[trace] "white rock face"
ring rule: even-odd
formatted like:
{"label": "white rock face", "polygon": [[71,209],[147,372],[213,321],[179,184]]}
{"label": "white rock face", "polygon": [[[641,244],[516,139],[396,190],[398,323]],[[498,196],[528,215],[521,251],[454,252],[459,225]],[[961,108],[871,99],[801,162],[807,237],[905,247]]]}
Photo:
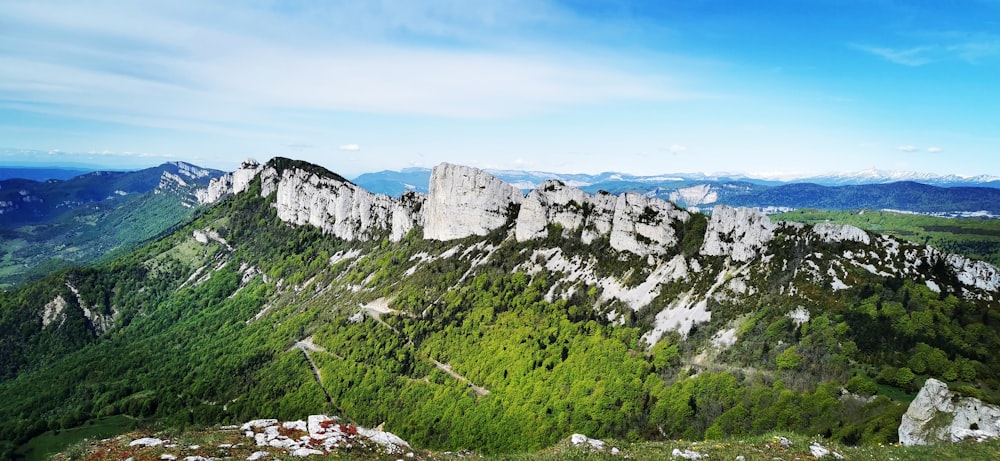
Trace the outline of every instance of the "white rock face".
{"label": "white rock face", "polygon": [[688,207],[715,203],[718,199],[718,194],[708,183],[680,189],[669,194],[670,201]]}
{"label": "white rock face", "polygon": [[237,194],[247,190],[254,177],[259,173],[263,166],[254,160],[248,159],[242,163],[240,168],[233,172],[212,180],[207,188],[196,191],[196,196],[200,205],[215,203],[225,196],[231,194]]}
{"label": "white rock face", "polygon": [[899,441],[905,445],[924,445],[936,442],[953,442],[968,438],[983,439],[1000,437],[1000,407],[983,403],[977,399],[968,397],[960,398],[950,392],[946,384],[932,378],[927,380],[903,416],[898,431]]}
{"label": "white rock face", "polygon": [[[353,184],[334,178],[328,178],[296,168],[288,168],[277,178],[272,180],[276,194],[274,205],[281,220],[298,225],[311,225],[344,240],[370,240],[380,232],[388,232],[392,236],[400,238],[416,224],[414,215],[402,212],[403,208],[398,202],[387,196],[373,194]],[[394,215],[398,208],[399,216]]]}
{"label": "white rock face", "polygon": [[862,243],[866,245],[870,244],[871,240],[868,234],[863,230],[853,226],[828,223],[819,223],[814,225],[812,231],[822,239],[827,242],[834,243],[834,242],[853,241]]}
{"label": "white rock face", "polygon": [[701,249],[701,254],[712,256],[728,256],[735,261],[746,262],[756,257],[759,253],[773,237],[775,226],[765,214],[757,210],[746,208],[736,208],[720,205],[714,208],[708,224],[705,239]]}
{"label": "white rock face", "polygon": [[669,202],[655,198],[648,198],[642,195],[633,193],[619,195],[616,203],[610,238],[610,245],[617,250],[630,252],[642,256],[665,253],[667,247],[675,246],[678,241],[671,223],[675,221],[687,221],[691,216]]}
{"label": "white rock face", "polygon": [[56,319],[60,318],[67,306],[67,302],[61,295],[57,295],[54,299],[46,304],[41,312],[43,328],[53,323]]}
{"label": "white rock face", "polygon": [[558,181],[546,181],[539,185],[537,189],[530,192],[522,202],[515,226],[515,236],[518,241],[525,241],[546,236],[546,229],[549,224],[555,223],[561,225],[565,231],[574,231],[584,226],[585,222],[585,215],[584,208],[590,204],[590,195],[580,189],[569,187]]}
{"label": "white rock face", "polygon": [[511,205],[520,204],[523,198],[520,190],[483,171],[472,168],[444,163],[434,168],[430,177],[429,194],[425,208],[424,238],[444,241],[476,235],[482,236],[506,224]]}
{"label": "white rock face", "polygon": [[989,291],[997,291],[1000,287],[1000,271],[994,266],[982,261],[975,261],[960,255],[955,254],[951,254],[946,257],[947,264],[954,270],[959,281],[965,285],[972,286]]}

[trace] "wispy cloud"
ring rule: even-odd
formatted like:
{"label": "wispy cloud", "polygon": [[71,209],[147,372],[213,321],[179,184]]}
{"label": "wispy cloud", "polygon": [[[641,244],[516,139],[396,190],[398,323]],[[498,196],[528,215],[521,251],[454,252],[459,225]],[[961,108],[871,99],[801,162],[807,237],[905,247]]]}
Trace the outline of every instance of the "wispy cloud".
{"label": "wispy cloud", "polygon": [[256,133],[261,126],[294,125],[273,114],[295,111],[325,111],[468,118],[499,117],[547,112],[585,105],[637,100],[672,100],[693,96],[658,74],[646,73],[625,58],[609,53],[598,58],[556,45],[528,50],[517,44],[498,43],[491,32],[515,31],[527,24],[576,20],[572,15],[544,3],[519,2],[478,6],[480,2],[394,2],[376,7],[347,2],[290,6],[278,16],[240,2],[222,5],[183,1],[139,6],[129,2],[111,2],[98,9],[91,4],[51,4],[43,1],[10,4],[5,7],[5,42],[0,58],[0,103],[8,109],[169,129],[243,135]]}
{"label": "wispy cloud", "polygon": [[342,151],[345,151],[356,152],[361,150],[361,146],[358,144],[346,144],[345,145],[341,145],[338,149]]}
{"label": "wispy cloud", "polygon": [[896,49],[885,47],[881,47],[855,44],[854,47],[858,49],[880,57],[897,64],[909,66],[921,66],[932,62],[931,58],[927,56],[930,50],[928,47],[916,47],[905,49]]}
{"label": "wispy cloud", "polygon": [[939,153],[943,151],[943,149],[939,147],[929,147],[925,150],[929,153]]}
{"label": "wispy cloud", "polygon": [[674,144],[665,149],[667,152],[674,155],[679,155],[687,151],[689,149],[685,146],[677,144]]}
{"label": "wispy cloud", "polygon": [[906,152],[908,153],[915,152],[919,149],[917,147],[910,145],[905,145],[897,147],[897,151],[898,150],[902,152]]}
{"label": "wispy cloud", "polygon": [[922,33],[919,38],[926,43],[916,46],[898,48],[860,44],[852,44],[853,48],[857,49],[882,58],[893,63],[907,66],[916,67],[934,63],[952,61],[960,61],[972,64],[978,64],[987,59],[1000,57],[1000,36],[985,34],[975,34],[970,38],[968,33]]}

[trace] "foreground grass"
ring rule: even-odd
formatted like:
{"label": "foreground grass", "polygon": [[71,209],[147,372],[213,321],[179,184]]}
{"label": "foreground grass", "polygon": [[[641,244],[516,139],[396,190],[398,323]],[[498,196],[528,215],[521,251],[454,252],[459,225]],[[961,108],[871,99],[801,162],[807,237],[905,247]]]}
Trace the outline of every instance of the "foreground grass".
{"label": "foreground grass", "polygon": [[[766,435],[719,441],[687,441],[679,440],[659,442],[619,443],[608,441],[605,448],[599,451],[587,445],[576,446],[566,439],[555,446],[533,453],[494,455],[480,455],[470,451],[454,452],[435,452],[420,450],[391,455],[354,451],[346,451],[323,456],[312,456],[305,459],[371,459],[450,460],[467,459],[490,461],[597,460],[658,460],[685,459],[674,454],[678,450],[689,456],[702,455],[701,460],[733,460],[742,459],[747,461],[800,460],[817,459],[810,450],[810,445],[817,443],[849,460],[906,461],[931,460],[983,460],[1000,459],[1000,442],[996,441],[982,443],[968,442],[919,447],[904,447],[899,445],[850,447],[830,443],[819,438],[775,433]],[[81,442],[53,458],[57,460],[118,461],[131,458],[135,461],[161,460],[164,455],[176,456],[180,460],[193,455],[208,458],[243,460],[258,450],[269,451],[268,460],[285,460],[298,459],[279,449],[260,448],[236,430],[205,430],[180,433],[166,433],[136,432],[110,439]],[[142,448],[127,446],[131,440],[151,436],[169,440],[166,446]],[[831,454],[821,459],[838,459]],[[611,454],[612,448],[617,448],[617,454]]]}
{"label": "foreground grass", "polygon": [[41,434],[19,448],[16,453],[26,461],[42,461],[47,460],[55,454],[69,447],[82,441],[114,436],[135,429],[135,420],[125,416],[110,416],[112,417],[101,418],[75,428],[58,431],[51,431]]}

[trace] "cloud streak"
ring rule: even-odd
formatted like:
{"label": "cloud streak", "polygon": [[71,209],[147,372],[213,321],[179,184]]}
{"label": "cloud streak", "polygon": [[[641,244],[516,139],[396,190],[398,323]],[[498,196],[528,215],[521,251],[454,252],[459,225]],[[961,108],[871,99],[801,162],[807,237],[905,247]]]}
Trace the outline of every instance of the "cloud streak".
{"label": "cloud streak", "polygon": [[[628,60],[611,55],[599,61],[569,49],[553,47],[529,51],[494,43],[482,44],[488,34],[474,31],[496,17],[493,29],[514,30],[523,22],[552,21],[561,13],[550,7],[509,8],[502,12],[521,11],[518,15],[499,15],[495,6],[458,8],[454,18],[431,14],[435,6],[409,7],[410,1],[380,10],[388,15],[360,14],[356,5],[314,4],[276,19],[242,3],[203,6],[197,2],[175,2],[140,8],[128,2],[112,2],[100,10],[88,5],[27,2],[8,5],[5,22],[18,25],[7,33],[13,37],[0,55],[0,104],[9,109],[116,123],[247,136],[283,122],[272,114],[284,111],[322,111],[465,118],[492,118],[535,114],[588,105],[640,100],[668,100],[698,97],[677,89],[661,76],[632,69]],[[465,45],[428,47],[393,38],[391,31],[403,24],[414,33]],[[357,19],[338,34],[315,23],[345,17]]]}

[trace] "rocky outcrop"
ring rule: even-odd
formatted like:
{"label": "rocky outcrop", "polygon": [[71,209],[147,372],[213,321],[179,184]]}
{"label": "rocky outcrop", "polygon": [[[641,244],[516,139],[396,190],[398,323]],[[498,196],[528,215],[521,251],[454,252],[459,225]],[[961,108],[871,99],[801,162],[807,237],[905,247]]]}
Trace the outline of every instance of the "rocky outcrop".
{"label": "rocky outcrop", "polygon": [[954,271],[959,281],[965,285],[975,287],[987,291],[994,292],[1000,289],[1000,270],[996,267],[988,263],[981,261],[976,261],[960,255],[954,254],[946,255],[946,262]]}
{"label": "rocky outcrop", "polygon": [[515,227],[515,235],[518,241],[523,241],[545,237],[549,225],[558,224],[567,234],[582,228],[581,238],[584,243],[588,244],[601,235],[609,235],[611,246],[617,250],[629,252],[642,256],[666,253],[666,249],[677,244],[677,238],[671,224],[676,221],[685,221],[691,216],[669,202],[632,193],[623,194],[616,197],[606,193],[599,193],[593,196],[581,190],[567,186],[559,181],[547,181],[528,194],[521,204]]}
{"label": "rocky outcrop", "polygon": [[253,438],[258,447],[276,448],[286,450],[289,455],[297,456],[340,454],[341,449],[353,453],[363,451],[370,455],[400,455],[406,452],[410,447],[408,443],[394,434],[379,429],[368,429],[343,422],[325,415],[310,415],[306,421],[289,421],[281,423],[274,419],[253,420],[244,424],[240,427],[246,437]]}
{"label": "rocky outcrop", "polygon": [[990,405],[972,397],[958,397],[950,391],[945,383],[932,378],[927,380],[903,416],[898,431],[899,442],[905,445],[924,445],[937,442],[953,442],[971,438],[981,440],[1000,437],[1000,407]]}
{"label": "rocky outcrop", "polygon": [[584,226],[589,213],[588,208],[592,207],[590,200],[591,196],[582,190],[567,186],[561,181],[552,180],[544,182],[529,193],[522,202],[518,215],[515,227],[515,236],[518,241],[525,241],[546,236],[549,224],[558,224],[567,232],[572,232]]}
{"label": "rocky outcrop", "polygon": [[633,193],[620,194],[615,205],[610,241],[611,246],[617,250],[630,252],[642,256],[665,253],[667,248],[677,244],[678,240],[671,223],[675,221],[687,221],[690,215],[669,202]]}
{"label": "rocky outcrop", "polygon": [[216,202],[227,195],[240,193],[247,190],[254,179],[259,176],[261,183],[261,196],[266,197],[275,193],[274,206],[280,220],[298,225],[309,225],[319,228],[325,233],[346,240],[366,241],[387,234],[393,241],[398,241],[413,228],[423,224],[421,210],[426,198],[419,194],[407,194],[397,200],[384,195],[371,193],[335,175],[328,176],[293,166],[277,169],[272,163],[265,166],[250,159],[242,164],[240,169],[212,181],[207,188],[197,192],[198,201],[203,204]]}
{"label": "rocky outcrop", "polygon": [[746,208],[736,208],[720,205],[713,208],[711,217],[708,223],[706,235],[700,252],[704,255],[715,256],[728,256],[735,261],[745,262],[755,258],[773,237],[775,226],[765,214],[757,210]]}
{"label": "rocky outcrop", "polygon": [[[274,206],[280,219],[298,225],[308,224],[321,229],[326,233],[345,240],[365,241],[387,233],[398,240],[413,227],[419,224],[417,216],[404,210],[400,202],[384,195],[373,194],[355,185],[337,178],[329,178],[297,168],[289,168],[279,173],[263,175],[262,191],[272,189],[276,192]],[[420,201],[411,197],[415,206],[420,206]]]}
{"label": "rocky outcrop", "polygon": [[199,204],[209,204],[217,202],[226,195],[237,194],[248,189],[250,184],[256,176],[264,167],[253,159],[248,159],[241,164],[240,168],[221,177],[213,179],[205,189],[198,190],[196,194]]}
{"label": "rocky outcrop", "polygon": [[871,243],[871,239],[867,232],[854,226],[829,223],[818,223],[812,227],[813,233],[819,236],[823,241],[831,243],[849,241],[858,242],[867,245]]}
{"label": "rocky outcrop", "polygon": [[520,204],[523,198],[520,190],[483,171],[473,168],[444,163],[433,168],[430,180],[429,192],[424,215],[424,238],[436,240],[450,240],[476,235],[485,235],[507,223],[514,205]]}

